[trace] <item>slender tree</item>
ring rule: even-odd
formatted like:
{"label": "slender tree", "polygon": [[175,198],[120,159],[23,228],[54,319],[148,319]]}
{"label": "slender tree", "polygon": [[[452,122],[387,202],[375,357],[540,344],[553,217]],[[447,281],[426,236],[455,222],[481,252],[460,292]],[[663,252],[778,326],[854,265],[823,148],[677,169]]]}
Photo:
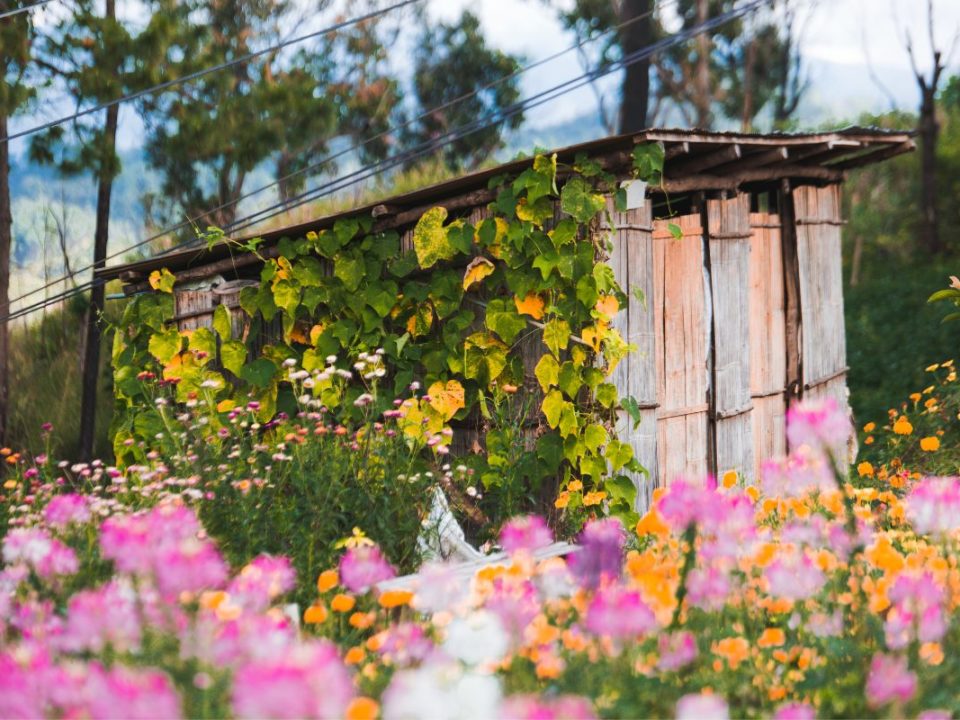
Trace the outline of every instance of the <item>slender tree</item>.
{"label": "slender tree", "polygon": [[[0,18],[0,138],[6,138],[9,133],[9,120],[23,110],[34,96],[30,75],[35,68],[32,62],[31,49],[35,36],[35,29],[32,12],[27,11]],[[0,317],[0,407],[0,444],[6,439],[8,432],[9,384],[9,347],[7,315],[9,311],[10,259],[12,243],[12,216],[10,186],[10,145],[5,139],[0,141]],[[0,13],[15,9],[28,4],[17,0],[0,0]]]}

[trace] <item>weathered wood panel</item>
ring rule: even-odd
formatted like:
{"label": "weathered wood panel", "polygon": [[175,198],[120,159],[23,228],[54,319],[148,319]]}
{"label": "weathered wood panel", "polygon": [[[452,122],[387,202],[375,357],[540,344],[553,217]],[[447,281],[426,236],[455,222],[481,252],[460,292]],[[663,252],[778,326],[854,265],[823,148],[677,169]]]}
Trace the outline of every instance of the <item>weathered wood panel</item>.
{"label": "weathered wood panel", "polygon": [[673,239],[665,220],[653,223],[655,336],[658,415],[658,481],[664,485],[680,474],[698,481],[708,474],[708,339],[707,296],[704,266],[703,232],[700,213],[672,219],[683,231],[680,239]]}
{"label": "weathered wood panel", "polygon": [[[649,476],[638,475],[633,478],[638,490],[637,506],[640,510],[648,507],[658,480],[657,429],[656,339],[654,329],[654,306],[658,300],[654,284],[654,257],[651,212],[651,207],[649,203],[624,213],[613,212],[612,250],[609,261],[617,281],[628,297],[628,305],[614,318],[613,325],[627,342],[636,346],[636,350],[621,361],[612,373],[612,380],[622,396],[633,396],[641,407],[641,422],[635,429],[632,420],[621,411],[619,415],[616,430],[619,438],[632,446],[635,456],[649,472]],[[642,292],[642,300],[636,296]]]}
{"label": "weathered wood panel", "polygon": [[749,331],[749,319],[751,307],[749,269],[751,231],[749,219],[750,198],[746,193],[728,199],[708,201],[706,206],[713,330],[713,378],[711,403],[713,414],[714,469],[718,476],[735,470],[741,477],[754,470],[753,432],[751,414]]}
{"label": "weathered wood panel", "polygon": [[822,187],[807,186],[795,189],[793,193],[799,275],[802,326],[801,339],[802,388],[805,397],[819,397],[826,393],[834,396],[843,408],[847,407],[845,388],[846,359],[841,256],[841,226],[839,184]]}
{"label": "weathered wood panel", "polygon": [[772,213],[752,213],[751,217],[749,353],[750,357],[750,390],[753,403],[752,420],[755,464],[752,479],[758,479],[763,460],[786,454],[785,420],[786,346],[786,324],[783,255],[781,240],[780,216]]}

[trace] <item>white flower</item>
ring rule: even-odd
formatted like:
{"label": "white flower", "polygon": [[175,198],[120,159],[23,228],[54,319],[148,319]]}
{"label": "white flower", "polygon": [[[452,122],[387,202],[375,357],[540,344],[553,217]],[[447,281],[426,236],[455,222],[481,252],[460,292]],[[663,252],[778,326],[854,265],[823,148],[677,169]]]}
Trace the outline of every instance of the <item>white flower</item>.
{"label": "white flower", "polygon": [[353,404],[358,407],[363,407],[372,403],[374,399],[372,395],[368,393],[365,393],[356,398]]}
{"label": "white flower", "polygon": [[464,672],[458,666],[430,663],[417,669],[397,672],[383,696],[383,720],[403,719],[456,720],[472,718],[499,718],[502,693],[500,681],[495,676]]}
{"label": "white flower", "polygon": [[283,361],[283,365],[288,368],[296,367],[297,363],[296,359],[292,358],[289,358]]}
{"label": "white flower", "polygon": [[505,655],[509,647],[509,639],[498,617],[485,609],[471,613],[468,617],[455,619],[448,627],[447,636],[442,647],[451,655],[470,665],[499,662]]}
{"label": "white flower", "polygon": [[326,363],[329,365],[333,365],[337,360],[337,356],[335,355],[330,355],[326,357]]}

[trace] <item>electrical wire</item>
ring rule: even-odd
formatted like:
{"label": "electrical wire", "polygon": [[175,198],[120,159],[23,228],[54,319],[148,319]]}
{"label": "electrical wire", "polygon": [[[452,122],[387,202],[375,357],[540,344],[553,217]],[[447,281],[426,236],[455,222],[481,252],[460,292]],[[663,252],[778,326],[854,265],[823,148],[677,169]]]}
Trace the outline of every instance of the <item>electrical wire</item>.
{"label": "electrical wire", "polygon": [[0,142],[7,142],[30,135],[140,97],[166,90],[177,85],[185,83],[224,69],[248,62],[259,57],[307,40],[336,32],[345,28],[380,16],[424,0],[403,0],[384,9],[369,12],[363,15],[345,20],[324,29],[289,39],[268,47],[198,71],[143,89],[57,119],[0,138]]}
{"label": "electrical wire", "polygon": [[54,1],[55,0],[38,0],[40,1],[14,9],[2,12],[0,12],[0,20],[8,18],[26,12],[30,11]]}
{"label": "electrical wire", "polygon": [[[651,15],[655,12],[676,4],[680,0],[667,0],[649,11],[594,36],[583,39],[565,49],[522,67],[483,86],[440,105],[427,110],[417,116],[377,134],[361,142],[320,159],[313,163],[283,176],[278,179],[210,209],[201,214],[159,231],[142,240],[107,255],[102,262],[106,262],[149,244],[174,232],[190,227],[214,213],[232,206],[274,187],[285,181],[324,166],[344,156],[358,151],[368,145],[439,112],[488,90],[499,84],[552,61],[589,43],[595,42]],[[8,306],[70,279],[73,274],[53,280],[10,301]],[[166,250],[163,255],[181,249],[193,241],[186,241]],[[76,269],[74,275],[94,268],[98,263],[93,263]]]}
{"label": "electrical wire", "polygon": [[[331,183],[301,194],[299,201],[292,206],[287,205],[269,217],[282,213],[326,194],[330,194],[390,168],[434,151],[472,133],[500,123],[517,112],[549,102],[617,70],[622,69],[702,33],[707,32],[753,11],[773,0],[753,0],[739,8],[729,11],[685,31],[680,32],[633,52],[614,62],[567,81],[511,106],[499,113],[497,118],[482,124],[475,121],[415,147],[395,157],[365,167]],[[95,279],[89,283],[1,317],[0,322],[12,320],[85,291],[97,283],[105,283],[103,279]],[[265,211],[261,211],[236,221],[245,224],[233,229],[244,229],[269,218],[265,217],[250,222],[246,221]],[[322,189],[322,194],[313,196]]]}

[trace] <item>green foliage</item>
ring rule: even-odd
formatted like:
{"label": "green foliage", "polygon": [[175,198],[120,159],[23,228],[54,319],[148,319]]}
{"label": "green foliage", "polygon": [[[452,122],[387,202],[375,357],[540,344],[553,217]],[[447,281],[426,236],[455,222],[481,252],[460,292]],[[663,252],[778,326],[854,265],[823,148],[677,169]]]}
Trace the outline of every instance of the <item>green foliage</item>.
{"label": "green foliage", "polygon": [[[210,402],[240,405],[255,397],[261,421],[269,421],[284,405],[289,383],[280,366],[290,357],[312,373],[321,370],[328,355],[343,357],[380,348],[391,369],[392,397],[401,397],[414,378],[444,399],[427,411],[427,422],[483,418],[487,443],[510,445],[510,488],[479,504],[495,525],[510,515],[543,507],[542,489],[582,477],[593,492],[613,481],[610,509],[634,522],[632,505],[624,500],[622,472],[639,470],[627,446],[616,442],[614,428],[619,400],[615,387],[604,380],[629,347],[609,324],[609,317],[628,302],[601,256],[601,243],[593,237],[600,214],[605,211],[604,190],[615,186],[612,176],[582,164],[591,177],[563,167],[564,183],[559,183],[556,158],[539,156],[516,179],[500,178],[497,196],[490,208],[494,216],[475,227],[461,217],[448,222],[446,208],[428,209],[413,230],[415,272],[397,273],[398,237],[393,231],[371,232],[371,218],[342,219],[331,229],[279,243],[280,257],[264,261],[259,288],[244,288],[239,302],[249,324],[280,317],[283,337],[268,340],[259,357],[246,357],[225,316],[213,319],[220,346],[218,366],[215,339],[210,331],[179,332],[171,325],[172,297],[163,293],[143,296],[130,304],[119,326],[125,330],[115,350],[118,408],[116,446],[120,462],[136,462],[141,453],[134,441],[145,436],[137,418],[153,411],[150,397],[129,380],[146,370],[174,384],[178,402],[212,393]],[[527,431],[517,418],[541,411],[506,397],[525,384],[519,342],[542,327],[544,353],[535,373],[545,393],[542,411],[557,441],[539,439],[535,448],[517,439]],[[492,488],[491,468],[504,465],[488,452],[467,457],[467,464]],[[325,403],[336,401],[349,409],[355,397],[332,398],[320,382],[311,393]],[[557,203],[566,216],[550,239],[545,222]],[[323,274],[316,256],[332,259],[333,276]],[[485,303],[470,297],[479,287],[488,299]],[[476,255],[487,259],[478,277]],[[217,368],[231,372],[230,383]]]}

